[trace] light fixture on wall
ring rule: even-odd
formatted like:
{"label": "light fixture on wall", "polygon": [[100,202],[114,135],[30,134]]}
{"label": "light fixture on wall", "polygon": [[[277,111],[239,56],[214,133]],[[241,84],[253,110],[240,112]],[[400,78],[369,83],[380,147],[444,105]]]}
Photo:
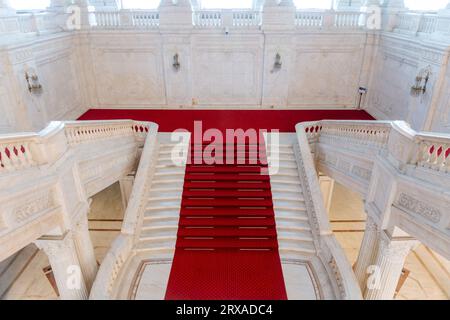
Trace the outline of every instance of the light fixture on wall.
{"label": "light fixture on wall", "polygon": [[25,72],[25,78],[27,82],[29,92],[32,93],[40,93],[42,89],[42,85],[39,83],[39,79],[37,75],[34,70],[31,69]]}
{"label": "light fixture on wall", "polygon": [[180,54],[176,53],[173,58],[173,67],[177,72],[180,69],[181,65],[179,61],[179,55]]}
{"label": "light fixture on wall", "polygon": [[425,94],[427,90],[427,86],[431,75],[431,67],[429,66],[420,71],[418,75],[416,76],[415,83],[411,88],[411,95],[416,97]]}
{"label": "light fixture on wall", "polygon": [[280,70],[282,67],[281,55],[278,53],[277,53],[275,58],[274,69],[275,70]]}

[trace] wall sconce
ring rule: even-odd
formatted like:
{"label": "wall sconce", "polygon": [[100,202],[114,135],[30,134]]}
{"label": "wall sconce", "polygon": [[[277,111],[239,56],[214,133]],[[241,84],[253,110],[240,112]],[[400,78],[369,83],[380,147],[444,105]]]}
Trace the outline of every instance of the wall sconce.
{"label": "wall sconce", "polygon": [[275,58],[274,69],[275,70],[280,70],[282,68],[281,55],[278,53],[277,53]]}
{"label": "wall sconce", "polygon": [[426,68],[421,70],[419,74],[417,76],[415,80],[415,84],[411,87],[411,95],[416,97],[426,93],[427,89],[427,87],[431,74],[430,65]]}
{"label": "wall sconce", "polygon": [[181,65],[179,61],[179,55],[180,54],[176,53],[173,58],[173,67],[177,72],[180,69]]}
{"label": "wall sconce", "polygon": [[25,73],[25,78],[27,82],[29,92],[32,93],[40,93],[42,89],[42,85],[39,83],[39,79],[34,70],[30,70]]}

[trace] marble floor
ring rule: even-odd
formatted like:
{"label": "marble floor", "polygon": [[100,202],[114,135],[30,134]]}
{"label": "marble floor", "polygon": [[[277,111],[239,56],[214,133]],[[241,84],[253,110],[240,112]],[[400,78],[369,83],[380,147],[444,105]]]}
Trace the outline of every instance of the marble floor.
{"label": "marble floor", "polygon": [[[450,266],[449,262],[433,253],[439,260],[440,270],[432,270],[422,261],[435,258],[430,256],[424,256],[423,250],[431,251],[422,245],[407,256],[405,267],[410,273],[403,286],[396,297],[396,299],[403,300],[449,300],[450,272]],[[363,237],[365,226],[366,215],[364,211],[363,202],[359,195],[336,183],[334,189],[331,206],[329,214],[335,236],[344,249],[348,259],[352,265],[356,262],[359,250]],[[443,274],[439,277],[438,273]]]}
{"label": "marble floor", "polygon": [[[449,262],[421,246],[408,256],[405,267],[411,272],[396,298],[402,300],[427,299],[449,299],[450,283]],[[345,251],[349,260],[353,264],[356,260],[359,248],[363,235],[365,223],[365,215],[362,201],[358,195],[337,184],[334,190],[330,212],[330,218],[335,235]],[[115,184],[97,195],[93,199],[89,216],[89,224],[91,236],[98,262],[101,262],[115,237],[119,234],[124,214],[122,206],[119,184]],[[45,254],[39,250],[30,260],[11,286],[1,298],[6,299],[59,299],[43,270],[50,265]],[[140,280],[135,295],[135,299],[162,299],[165,292],[165,286],[170,270],[170,264],[148,264],[143,267]],[[286,280],[288,295],[290,299],[316,299],[316,295],[313,277],[311,277],[307,265],[295,264],[283,264],[283,270]]]}

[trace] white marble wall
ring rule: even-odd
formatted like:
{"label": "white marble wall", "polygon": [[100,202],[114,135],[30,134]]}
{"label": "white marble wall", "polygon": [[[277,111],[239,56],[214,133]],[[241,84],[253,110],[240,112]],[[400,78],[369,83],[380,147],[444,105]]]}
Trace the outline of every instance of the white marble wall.
{"label": "white marble wall", "polygon": [[[0,132],[42,129],[51,120],[74,119],[90,108],[238,108],[355,109],[358,105],[358,87],[363,86],[369,89],[368,96],[363,99],[363,106],[378,119],[406,120],[417,130],[450,132],[449,72],[445,46],[391,33],[384,33],[380,36],[358,30],[345,32],[317,32],[267,31],[234,28],[227,36],[221,29],[181,29],[177,31],[149,30],[121,30],[95,31],[39,37],[25,44],[10,46],[0,54],[0,111],[4,116],[0,118]],[[419,71],[429,66],[432,71],[426,94],[419,97],[411,97],[410,90]],[[29,94],[25,79],[25,70],[34,69],[43,87],[42,94]],[[179,70],[173,69],[173,56],[178,53],[181,66]],[[282,69],[273,69],[277,52],[281,57]]]}
{"label": "white marble wall", "polygon": [[[0,132],[23,131],[39,130],[45,127],[47,123],[53,120],[73,119],[79,116],[87,107],[84,79],[81,57],[71,35],[59,35],[47,38],[37,39],[32,42],[9,46],[1,55],[0,68],[0,112],[6,116],[0,118]],[[36,74],[39,78],[39,82],[42,86],[42,91],[38,93],[29,93],[25,76],[27,71]]]}
{"label": "white marble wall", "polygon": [[[370,84],[366,109],[379,120],[405,120],[416,130],[450,132],[450,106],[448,98],[450,94],[449,80],[450,72],[447,65],[448,55],[444,46],[425,44],[424,42],[394,35],[384,34],[379,44],[373,64],[373,72]],[[414,84],[416,76],[425,68],[429,68],[431,73],[425,94],[418,96],[411,95],[411,88]]]}
{"label": "white marble wall", "polygon": [[[259,31],[251,32],[238,32],[227,35],[221,32],[192,32],[188,34],[161,34],[154,31],[143,34],[115,31],[106,33],[94,33],[90,35],[88,58],[92,57],[93,67],[92,76],[97,86],[92,98],[98,108],[135,107],[231,107],[322,108],[355,108],[358,88],[363,67],[367,35],[363,33],[347,34],[326,34],[266,35]],[[278,52],[281,56],[283,67],[279,70],[274,70],[275,57]],[[178,52],[181,67],[177,72],[173,67],[173,56]]]}

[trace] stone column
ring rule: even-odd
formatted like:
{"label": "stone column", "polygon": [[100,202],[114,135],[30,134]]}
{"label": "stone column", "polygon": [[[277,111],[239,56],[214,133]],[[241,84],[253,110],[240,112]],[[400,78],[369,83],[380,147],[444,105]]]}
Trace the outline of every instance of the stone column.
{"label": "stone column", "polygon": [[88,294],[78,259],[72,234],[68,232],[62,238],[50,237],[42,238],[36,241],[36,245],[46,253],[49,259],[57,285],[61,300],[84,300],[88,299]]}
{"label": "stone column", "polygon": [[82,273],[83,274],[87,289],[90,290],[97,274],[98,269],[98,265],[96,259],[94,250],[89,231],[88,226],[88,221],[87,214],[84,214],[76,224],[73,230],[73,236],[80,265]]}
{"label": "stone column", "polygon": [[367,285],[367,279],[369,268],[373,264],[377,254],[378,246],[379,235],[380,229],[372,217],[368,215],[363,239],[361,245],[356,263],[354,267],[354,272],[361,289],[361,292],[365,292]]}
{"label": "stone column", "polygon": [[404,265],[406,258],[413,248],[419,243],[415,240],[402,238],[396,239],[391,239],[384,231],[380,233],[377,255],[374,264],[375,271],[372,275],[374,282],[367,285],[364,297],[367,300],[389,300],[393,299]]}

